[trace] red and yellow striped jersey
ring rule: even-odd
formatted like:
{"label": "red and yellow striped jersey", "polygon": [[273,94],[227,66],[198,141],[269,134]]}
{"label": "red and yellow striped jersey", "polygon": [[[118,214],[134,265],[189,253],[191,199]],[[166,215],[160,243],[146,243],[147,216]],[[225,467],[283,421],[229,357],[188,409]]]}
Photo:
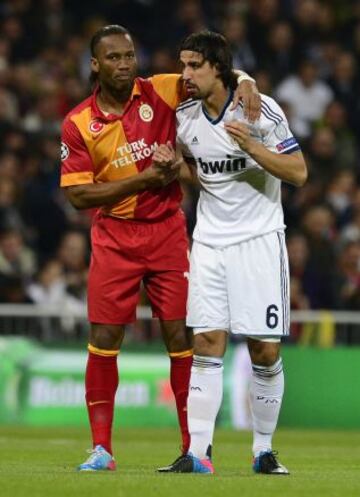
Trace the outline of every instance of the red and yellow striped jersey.
{"label": "red and yellow striped jersey", "polygon": [[[97,107],[96,96],[98,90],[72,110],[65,118],[62,131],[61,158],[62,162],[61,173],[61,187],[91,183],[100,183],[125,179],[137,174],[150,166],[152,154],[157,145],[165,143],[169,140],[175,145],[175,135],[176,131],[175,112],[176,107],[186,96],[179,75],[171,74],[155,75],[148,79],[136,78],[132,93],[122,115],[105,114]],[[179,183],[175,181],[164,187],[130,195],[111,206],[103,207],[102,211],[106,214],[117,217],[142,221],[157,221],[172,215],[179,207],[182,195]]]}

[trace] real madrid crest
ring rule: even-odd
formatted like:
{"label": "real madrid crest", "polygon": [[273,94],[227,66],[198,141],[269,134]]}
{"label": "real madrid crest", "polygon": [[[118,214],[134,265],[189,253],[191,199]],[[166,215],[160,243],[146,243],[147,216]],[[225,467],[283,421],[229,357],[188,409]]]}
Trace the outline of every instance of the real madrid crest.
{"label": "real madrid crest", "polygon": [[146,122],[148,122],[152,121],[154,114],[152,107],[150,105],[143,103],[139,108],[139,115],[142,120]]}
{"label": "real madrid crest", "polygon": [[279,123],[278,123],[275,129],[275,134],[277,138],[281,140],[285,140],[287,137],[287,129],[285,125],[281,122]]}

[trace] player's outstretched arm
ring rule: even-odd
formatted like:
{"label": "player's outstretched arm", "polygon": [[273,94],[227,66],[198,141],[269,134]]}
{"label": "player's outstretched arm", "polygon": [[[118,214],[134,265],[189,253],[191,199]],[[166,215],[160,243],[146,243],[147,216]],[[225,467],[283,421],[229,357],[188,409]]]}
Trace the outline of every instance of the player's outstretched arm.
{"label": "player's outstretched arm", "polygon": [[300,187],[306,182],[307,176],[307,167],[302,153],[298,151],[291,154],[278,154],[268,150],[265,146],[251,138],[249,128],[243,123],[236,121],[231,121],[224,124],[225,128],[228,132],[239,144],[240,148],[252,157],[257,163],[274,176],[282,180]]}

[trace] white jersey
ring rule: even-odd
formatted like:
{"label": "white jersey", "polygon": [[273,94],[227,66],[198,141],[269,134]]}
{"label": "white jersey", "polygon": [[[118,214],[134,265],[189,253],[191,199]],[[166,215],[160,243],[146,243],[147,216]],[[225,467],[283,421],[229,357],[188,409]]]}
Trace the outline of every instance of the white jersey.
{"label": "white jersey", "polygon": [[[221,115],[215,120],[208,116],[200,100],[188,100],[177,108],[177,140],[184,156],[196,162],[197,172],[201,185],[200,195],[197,211],[197,221],[193,236],[196,241],[214,247],[223,247],[275,231],[280,231],[285,228],[281,200],[281,181],[266,171],[241,149],[225,130],[223,123],[232,120],[246,122],[241,104],[233,111],[229,110],[232,99],[231,94]],[[290,131],[286,117],[277,103],[271,98],[262,94],[261,117],[257,123],[249,126],[252,137],[273,152],[280,153],[290,153],[299,149],[299,145]]]}

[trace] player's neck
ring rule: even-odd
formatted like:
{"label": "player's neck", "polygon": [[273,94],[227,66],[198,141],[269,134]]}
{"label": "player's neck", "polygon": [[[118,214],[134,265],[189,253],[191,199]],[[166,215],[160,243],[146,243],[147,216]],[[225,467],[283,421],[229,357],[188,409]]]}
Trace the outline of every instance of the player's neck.
{"label": "player's neck", "polygon": [[221,114],[223,110],[225,105],[229,98],[230,90],[222,85],[220,85],[214,89],[210,95],[203,100],[203,104],[205,108],[207,114],[212,118],[217,118]]}
{"label": "player's neck", "polygon": [[103,112],[113,114],[122,114],[127,103],[131,95],[132,88],[126,88],[122,90],[116,90],[112,88],[101,85],[100,90],[97,96],[97,103],[99,107]]}

